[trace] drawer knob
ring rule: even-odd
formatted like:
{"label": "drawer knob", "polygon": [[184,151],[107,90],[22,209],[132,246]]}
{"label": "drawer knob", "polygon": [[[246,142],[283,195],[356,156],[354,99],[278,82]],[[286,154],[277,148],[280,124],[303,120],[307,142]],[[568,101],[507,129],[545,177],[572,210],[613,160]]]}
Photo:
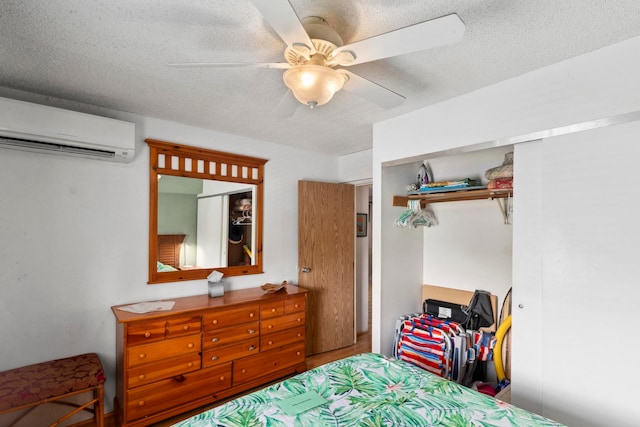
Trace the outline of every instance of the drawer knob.
{"label": "drawer knob", "polygon": [[246,369],[242,369],[241,372],[243,374],[247,373],[246,372]]}
{"label": "drawer knob", "polygon": [[269,342],[268,340],[268,345],[272,345],[273,343],[274,342],[270,340]]}
{"label": "drawer knob", "polygon": [[271,310],[274,314],[276,311],[276,309],[274,308]]}
{"label": "drawer knob", "polygon": [[139,376],[140,381],[141,380],[144,380],[145,379],[145,375],[143,374]]}
{"label": "drawer knob", "polygon": [[298,350],[296,353],[297,356],[300,356],[301,354],[300,350],[299,352]]}
{"label": "drawer knob", "polygon": [[216,325],[217,323],[218,325],[218,320],[216,319],[215,318],[212,322],[212,324]]}
{"label": "drawer knob", "polygon": [[268,329],[272,329],[273,327],[273,325],[268,325]]}
{"label": "drawer knob", "polygon": [[148,332],[148,331],[144,333],[144,337],[147,338],[149,338],[151,336],[151,332]]}
{"label": "drawer knob", "polygon": [[190,328],[189,327],[188,325],[184,325],[183,328],[184,331],[186,331]]}
{"label": "drawer knob", "polygon": [[189,368],[193,367],[193,363],[191,362],[190,361],[187,365],[188,369]]}
{"label": "drawer knob", "polygon": [[142,400],[138,402],[138,406],[140,407],[144,406],[145,402]]}
{"label": "drawer knob", "polygon": [[301,337],[302,335],[303,334],[299,333],[298,332],[297,337]]}
{"label": "drawer knob", "polygon": [[221,382],[225,380],[225,376],[220,376],[220,380]]}
{"label": "drawer knob", "polygon": [[141,353],[140,355],[139,353],[139,357],[140,359],[144,359],[146,358],[146,354],[145,353]]}
{"label": "drawer knob", "polygon": [[294,308],[299,308],[299,304],[294,304]]}
{"label": "drawer knob", "polygon": [[219,358],[218,356],[214,356],[210,358],[212,359],[210,360],[215,361],[219,359]]}
{"label": "drawer knob", "polygon": [[194,344],[192,343],[190,343],[186,346],[190,349],[194,347]]}
{"label": "drawer knob", "polygon": [[253,345],[252,344],[249,348],[249,351],[251,351],[255,350],[255,346]]}
{"label": "drawer knob", "polygon": [[215,343],[219,341],[219,338],[215,337],[211,340],[214,344]]}
{"label": "drawer knob", "polygon": [[253,318],[255,315],[252,311],[249,315],[250,318]]}
{"label": "drawer knob", "polygon": [[248,332],[250,334],[254,334],[256,331],[253,329],[249,329]]}
{"label": "drawer knob", "polygon": [[300,322],[301,322],[302,319],[301,318],[297,318],[297,321]]}

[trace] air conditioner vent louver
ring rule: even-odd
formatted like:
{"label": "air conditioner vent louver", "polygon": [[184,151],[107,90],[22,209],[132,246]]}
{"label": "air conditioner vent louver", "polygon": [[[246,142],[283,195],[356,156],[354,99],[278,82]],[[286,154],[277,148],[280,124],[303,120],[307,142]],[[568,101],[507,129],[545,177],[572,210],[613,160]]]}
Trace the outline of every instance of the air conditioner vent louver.
{"label": "air conditioner vent louver", "polygon": [[115,153],[111,151],[101,150],[86,148],[66,146],[54,143],[33,141],[16,138],[0,137],[0,146],[4,146],[6,148],[15,148],[21,150],[42,150],[61,153],[62,154],[81,155],[98,156],[96,157],[115,158]]}
{"label": "air conditioner vent louver", "polygon": [[135,127],[133,123],[72,111],[0,97],[0,148],[95,159],[126,163],[133,161],[135,152]]}

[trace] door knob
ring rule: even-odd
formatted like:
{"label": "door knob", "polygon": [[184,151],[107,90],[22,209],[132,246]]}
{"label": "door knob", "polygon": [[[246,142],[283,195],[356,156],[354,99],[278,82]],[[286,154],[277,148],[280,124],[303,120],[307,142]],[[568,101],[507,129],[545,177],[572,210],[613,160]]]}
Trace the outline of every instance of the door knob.
{"label": "door knob", "polygon": [[301,270],[302,273],[307,273],[311,271],[311,268],[307,267],[302,267]]}

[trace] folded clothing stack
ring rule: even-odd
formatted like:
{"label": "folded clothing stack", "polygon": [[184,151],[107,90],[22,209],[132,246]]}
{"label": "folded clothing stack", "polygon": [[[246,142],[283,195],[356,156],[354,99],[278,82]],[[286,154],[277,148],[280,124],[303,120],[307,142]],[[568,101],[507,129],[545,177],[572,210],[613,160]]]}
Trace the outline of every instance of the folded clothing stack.
{"label": "folded clothing stack", "polygon": [[513,177],[508,177],[510,178],[498,178],[490,180],[487,184],[487,188],[490,189],[509,189],[513,188]]}
{"label": "folded clothing stack", "polygon": [[506,189],[513,188],[513,178],[514,174],[513,169],[513,152],[505,153],[505,157],[502,165],[500,166],[489,169],[485,172],[485,177],[490,181],[486,184],[488,189]]}
{"label": "folded clothing stack", "polygon": [[450,181],[442,181],[423,184],[420,187],[419,192],[441,191],[446,190],[457,190],[472,187],[478,186],[479,182],[475,180],[468,178],[458,180]]}

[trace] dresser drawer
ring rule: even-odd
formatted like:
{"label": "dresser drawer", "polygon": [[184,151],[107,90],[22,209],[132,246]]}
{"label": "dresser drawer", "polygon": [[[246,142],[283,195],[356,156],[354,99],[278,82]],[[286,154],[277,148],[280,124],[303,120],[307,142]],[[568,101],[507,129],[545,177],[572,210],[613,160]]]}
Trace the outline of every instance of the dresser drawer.
{"label": "dresser drawer", "polygon": [[305,332],[306,328],[303,326],[297,328],[274,333],[263,336],[260,340],[260,351],[263,352],[285,345],[304,340],[305,338]]}
{"label": "dresser drawer", "polygon": [[133,389],[126,392],[127,400],[126,408],[128,412],[127,419],[134,420],[149,415],[164,411],[171,408],[203,397],[212,396],[216,393],[231,387],[231,363],[202,370]]}
{"label": "dresser drawer", "polygon": [[162,340],[165,338],[166,330],[166,322],[163,320],[153,321],[135,322],[128,325],[126,332],[128,345],[134,345]]}
{"label": "dresser drawer", "polygon": [[305,325],[305,312],[299,312],[271,319],[263,320],[261,323],[261,335],[264,335],[289,329]]}
{"label": "dresser drawer", "polygon": [[127,367],[131,367],[153,362],[187,354],[200,352],[201,348],[201,334],[195,334],[169,340],[165,340],[160,342],[141,345],[127,349],[128,361]]}
{"label": "dresser drawer", "polygon": [[248,340],[229,346],[203,351],[203,366],[207,367],[226,362],[242,357],[248,356],[259,352],[259,337],[254,337],[256,338]]}
{"label": "dresser drawer", "polygon": [[201,330],[202,324],[200,316],[195,316],[191,317],[186,317],[174,318],[167,320],[166,329],[166,338],[171,338],[182,335],[186,335],[195,333],[199,333]]}
{"label": "dresser drawer", "polygon": [[147,384],[160,380],[177,376],[200,369],[201,365],[201,356],[197,353],[193,353],[188,355],[164,360],[153,363],[142,365],[128,370],[128,376],[127,387],[132,388]]}
{"label": "dresser drawer", "polygon": [[305,311],[306,307],[306,298],[303,294],[302,296],[296,296],[287,298],[284,303],[284,310],[285,314],[293,313],[296,312]]}
{"label": "dresser drawer", "polygon": [[173,310],[135,315],[112,306],[117,321],[116,339],[114,415],[120,426],[139,427],[164,424],[177,415],[187,413],[197,407],[205,407],[253,388],[305,369],[307,290],[290,288],[277,294],[264,293],[260,288],[226,291],[224,297],[211,299],[207,294],[176,298]]}
{"label": "dresser drawer", "polygon": [[284,301],[274,301],[276,302],[266,303],[261,305],[261,318],[262,320],[283,315],[284,313]]}
{"label": "dresser drawer", "polygon": [[204,330],[209,330],[219,328],[224,328],[248,322],[259,320],[259,305],[253,305],[249,306],[242,306],[237,308],[225,310],[218,310],[214,312],[206,313],[203,317],[203,324]]}
{"label": "dresser drawer", "polygon": [[235,361],[233,367],[234,385],[239,384],[253,380],[261,376],[304,362],[305,358],[305,346],[304,342],[298,343],[286,346],[270,351],[261,353],[255,356],[248,357]]}
{"label": "dresser drawer", "polygon": [[203,344],[203,349],[206,350],[221,347],[259,336],[259,322],[257,321],[229,328],[211,330],[204,333]]}

